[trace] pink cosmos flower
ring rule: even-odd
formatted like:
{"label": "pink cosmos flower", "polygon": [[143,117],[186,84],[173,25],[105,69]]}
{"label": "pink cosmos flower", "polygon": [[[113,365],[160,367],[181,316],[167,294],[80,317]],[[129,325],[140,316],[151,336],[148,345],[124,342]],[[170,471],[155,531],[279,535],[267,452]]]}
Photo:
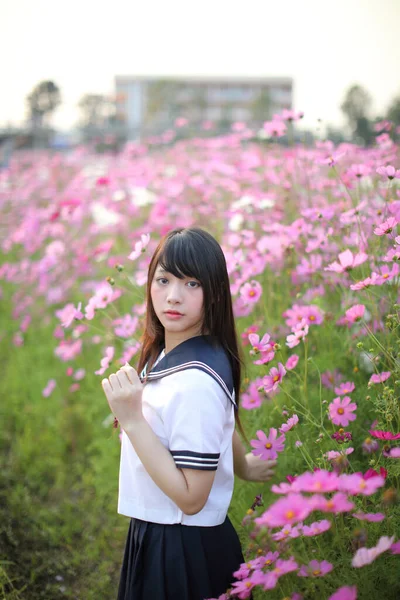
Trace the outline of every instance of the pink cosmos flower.
{"label": "pink cosmos flower", "polygon": [[392,233],[393,230],[397,225],[398,220],[393,217],[390,217],[390,218],[378,225],[374,230],[374,234],[378,236],[381,236],[386,235]]}
{"label": "pink cosmos flower", "polygon": [[270,341],[270,335],[266,333],[260,341],[260,335],[251,332],[248,336],[249,341],[253,349],[249,351],[252,356],[261,352],[268,352],[271,348],[269,343]]}
{"label": "pink cosmos flower", "polygon": [[384,520],[386,516],[382,513],[370,513],[356,512],[358,513],[353,513],[352,516],[360,520],[362,520],[370,522],[380,522]]}
{"label": "pink cosmos flower", "polygon": [[250,383],[245,393],[242,394],[241,399],[241,405],[245,410],[251,410],[259,407],[263,402],[263,398],[259,391],[260,386],[262,386],[262,378],[258,378],[258,379]]}
{"label": "pink cosmos flower", "polygon": [[265,577],[263,571],[256,570],[249,577],[244,579],[240,581],[233,582],[231,594],[238,597],[240,599],[244,599],[249,598],[251,591],[255,585],[259,585],[264,583],[264,579]]}
{"label": "pink cosmos flower", "polygon": [[354,504],[348,500],[347,495],[341,492],[337,492],[329,499],[325,498],[322,494],[314,494],[309,500],[312,510],[318,510],[324,512],[337,513],[346,512],[350,511],[354,509]]}
{"label": "pink cosmos flower", "polygon": [[110,363],[114,356],[115,351],[114,347],[110,346],[106,348],[105,352],[105,356],[101,359],[100,364],[101,362],[101,367],[99,370],[95,371],[95,374],[100,375],[102,375],[108,368]]}
{"label": "pink cosmos flower", "polygon": [[42,392],[43,397],[49,397],[56,386],[56,380],[54,379],[50,379],[45,387]]}
{"label": "pink cosmos flower", "polygon": [[255,333],[259,330],[259,326],[255,325],[251,325],[241,334],[242,342],[243,346],[247,346],[250,342],[249,341],[249,334],[254,333]]}
{"label": "pink cosmos flower", "polygon": [[306,337],[309,331],[309,327],[303,318],[300,323],[294,325],[292,329],[293,333],[288,335],[286,339],[286,344],[290,349],[298,345],[302,339]]}
{"label": "pink cosmos flower", "polygon": [[384,450],[383,452],[383,456],[384,456],[387,458],[396,458],[396,459],[400,458],[400,447],[398,448],[392,448],[388,451]]}
{"label": "pink cosmos flower", "polygon": [[254,563],[256,567],[260,569],[269,566],[276,561],[279,557],[279,552],[275,551],[276,552],[268,552],[263,556],[257,557],[259,558],[254,559]]}
{"label": "pink cosmos flower", "polygon": [[302,326],[302,322],[304,321],[306,325],[321,324],[323,321],[323,313],[319,307],[315,305],[302,306],[294,304],[291,308],[287,309],[283,314],[286,320],[286,324],[294,331],[296,330],[298,326]]}
{"label": "pink cosmos flower", "polygon": [[339,396],[347,394],[352,392],[355,388],[355,384],[352,382],[347,382],[341,384],[334,389],[335,393]]}
{"label": "pink cosmos flower", "polygon": [[348,249],[338,255],[339,262],[335,261],[323,270],[327,271],[331,271],[341,273],[351,270],[365,262],[368,258],[368,254],[361,252],[353,256],[353,253]]}
{"label": "pink cosmos flower", "polygon": [[286,423],[282,424],[282,426],[278,430],[282,433],[287,433],[287,431],[291,430],[299,421],[299,417],[295,414],[290,418],[288,419]]}
{"label": "pink cosmos flower", "polygon": [[268,121],[263,123],[263,129],[267,132],[268,136],[273,137],[279,137],[285,134],[287,128],[284,122],[280,120],[275,120],[271,121]]}
{"label": "pink cosmos flower", "polygon": [[358,291],[364,289],[365,289],[371,286],[379,285],[380,277],[377,273],[372,273],[371,276],[364,279],[354,284],[350,285],[350,289],[354,291]]}
{"label": "pink cosmos flower", "polygon": [[137,259],[145,250],[150,240],[150,234],[142,234],[141,236],[141,240],[135,243],[135,249],[129,254],[128,259],[133,261]]}
{"label": "pink cosmos flower", "polygon": [[289,357],[286,363],[285,368],[288,370],[293,370],[297,365],[299,360],[299,356],[295,354],[293,354],[293,355]]}
{"label": "pink cosmos flower", "polygon": [[334,593],[334,594],[330,596],[328,600],[356,600],[357,598],[357,587],[355,586],[344,586],[340,588]]}
{"label": "pink cosmos flower", "polygon": [[344,474],[340,475],[339,490],[351,495],[355,495],[359,494],[366,495],[372,495],[381,487],[385,485],[385,479],[379,475],[372,478],[366,479],[359,473],[355,473],[350,475]]}
{"label": "pink cosmos flower", "polygon": [[264,590],[273,589],[276,585],[279,578],[284,575],[290,572],[294,571],[298,569],[298,565],[292,556],[287,560],[278,559],[276,562],[273,570],[268,572],[264,576]]}
{"label": "pink cosmos flower", "polygon": [[351,402],[351,398],[349,396],[345,396],[342,398],[338,397],[334,399],[332,403],[329,404],[329,412],[330,418],[335,425],[340,425],[344,427],[348,425],[350,421],[353,421],[357,418],[354,412],[357,408],[357,404]]}
{"label": "pink cosmos flower", "polygon": [[321,381],[322,385],[323,385],[329,389],[334,389],[334,386],[338,384],[342,381],[343,377],[343,376],[336,368],[333,372],[329,371],[327,371],[321,374]]}
{"label": "pink cosmos flower", "polygon": [[296,538],[300,536],[301,534],[301,528],[296,526],[286,525],[283,529],[276,533],[272,534],[272,539],[275,541],[280,541],[289,538]]}
{"label": "pink cosmos flower", "polygon": [[83,319],[84,315],[81,311],[81,307],[82,303],[80,302],[77,308],[71,303],[67,304],[63,309],[55,311],[56,316],[60,319],[62,327],[66,328],[70,326],[74,319],[79,320]]}
{"label": "pink cosmos flower", "polygon": [[373,437],[383,440],[387,441],[390,440],[396,440],[400,439],[400,433],[394,434],[390,432],[379,430],[369,430],[370,435]]}
{"label": "pink cosmos flower", "polygon": [[262,287],[258,281],[254,280],[248,282],[243,285],[240,290],[240,296],[243,302],[247,305],[256,304],[260,298],[262,293]]}
{"label": "pink cosmos flower", "polygon": [[333,565],[324,559],[321,563],[316,560],[311,560],[308,565],[302,565],[298,572],[298,576],[303,577],[322,577],[333,570]]}
{"label": "pink cosmos flower", "polygon": [[285,439],[284,435],[277,437],[277,431],[275,428],[271,428],[268,436],[261,430],[257,431],[258,440],[250,440],[251,447],[256,448],[251,452],[256,456],[260,456],[261,460],[276,459],[278,455],[277,453],[284,450]]}
{"label": "pink cosmos flower", "polygon": [[339,452],[340,451],[329,451],[323,455],[329,460],[334,460],[340,457],[348,455],[354,452],[354,448],[350,447],[346,449]]}
{"label": "pink cosmos flower", "polygon": [[371,563],[381,554],[385,552],[390,548],[394,541],[394,535],[390,538],[386,536],[382,536],[375,547],[369,548],[364,547],[359,549],[354,556],[352,560],[352,566],[358,568],[366,565]]}
{"label": "pink cosmos flower", "polygon": [[339,479],[338,475],[332,472],[321,469],[312,473],[310,472],[306,472],[297,477],[295,481],[292,484],[292,490],[296,492],[309,492],[326,493],[336,491],[339,489]]}
{"label": "pink cosmos flower", "polygon": [[323,520],[314,522],[309,526],[303,525],[302,532],[304,536],[309,537],[321,534],[330,529],[331,525],[332,525],[331,521],[325,519]]}
{"label": "pink cosmos flower", "polygon": [[373,374],[370,379],[369,382],[370,383],[382,383],[388,379],[391,375],[391,372],[383,372],[379,374]]}
{"label": "pink cosmos flower", "polygon": [[371,168],[367,165],[365,165],[361,163],[362,164],[353,164],[351,165],[349,170],[349,174],[353,175],[358,178],[360,178],[364,176],[368,176],[371,172]]}
{"label": "pink cosmos flower", "polygon": [[253,350],[250,350],[250,355],[254,355],[261,354],[261,359],[254,361],[253,360],[254,364],[260,365],[265,364],[273,360],[275,355],[274,348],[275,343],[271,341],[270,336],[267,334],[264,335],[261,340],[257,334],[251,333],[248,337]]}
{"label": "pink cosmos flower", "polygon": [[312,510],[313,509],[310,500],[301,494],[289,493],[288,495],[278,500],[273,504],[259,517],[254,520],[259,526],[266,526],[270,528],[278,527],[282,527],[288,524],[292,525],[306,519]]}
{"label": "pink cosmos flower", "polygon": [[364,316],[365,310],[365,306],[360,304],[357,304],[352,307],[346,311],[345,318],[348,323],[354,323],[360,320]]}
{"label": "pink cosmos flower", "polygon": [[272,367],[268,375],[264,376],[263,380],[264,390],[268,393],[277,389],[279,384],[283,379],[286,373],[286,370],[282,363],[278,363],[278,368]]}
{"label": "pink cosmos flower", "polygon": [[112,324],[115,326],[115,334],[123,338],[127,338],[132,337],[136,330],[139,324],[139,320],[137,316],[132,317],[130,314],[125,314],[123,317],[115,319]]}
{"label": "pink cosmos flower", "polygon": [[377,168],[376,171],[379,174],[391,180],[395,178],[400,178],[400,169],[396,171],[395,167],[389,165],[387,166],[382,166]]}

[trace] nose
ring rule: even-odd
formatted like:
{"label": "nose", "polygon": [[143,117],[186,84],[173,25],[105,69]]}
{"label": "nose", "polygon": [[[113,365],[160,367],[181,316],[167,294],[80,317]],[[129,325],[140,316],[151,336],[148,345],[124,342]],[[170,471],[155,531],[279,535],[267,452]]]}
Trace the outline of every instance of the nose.
{"label": "nose", "polygon": [[168,290],[167,299],[168,304],[180,304],[181,302],[182,297],[181,288],[181,284],[178,279],[178,281],[170,282],[168,286]]}

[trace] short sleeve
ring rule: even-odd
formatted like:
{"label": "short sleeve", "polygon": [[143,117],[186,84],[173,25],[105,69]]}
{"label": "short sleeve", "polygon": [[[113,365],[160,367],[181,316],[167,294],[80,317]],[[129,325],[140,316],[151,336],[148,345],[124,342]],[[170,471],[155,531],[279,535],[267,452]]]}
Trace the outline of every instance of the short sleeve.
{"label": "short sleeve", "polygon": [[213,471],[217,470],[223,439],[225,426],[228,416],[227,412],[230,402],[225,393],[216,381],[209,375],[198,369],[187,369],[171,376],[172,392],[163,410],[164,427],[169,441],[169,448],[177,467]]}

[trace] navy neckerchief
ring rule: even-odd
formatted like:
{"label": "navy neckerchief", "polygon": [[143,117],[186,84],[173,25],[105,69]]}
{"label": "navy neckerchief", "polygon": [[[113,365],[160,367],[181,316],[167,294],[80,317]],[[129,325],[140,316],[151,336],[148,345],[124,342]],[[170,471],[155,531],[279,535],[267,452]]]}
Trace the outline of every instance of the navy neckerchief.
{"label": "navy neckerchief", "polygon": [[140,380],[149,382],[190,368],[197,368],[209,374],[214,378],[224,391],[237,410],[237,405],[234,399],[234,388],[231,364],[225,351],[212,335],[204,335],[191,338],[181,343],[168,353],[147,373],[147,363],[140,374]]}

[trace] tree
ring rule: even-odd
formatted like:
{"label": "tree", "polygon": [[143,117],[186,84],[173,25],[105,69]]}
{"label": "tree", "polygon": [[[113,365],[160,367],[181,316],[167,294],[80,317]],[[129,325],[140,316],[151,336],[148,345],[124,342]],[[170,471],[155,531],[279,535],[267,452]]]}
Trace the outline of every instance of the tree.
{"label": "tree", "polygon": [[399,126],[400,124],[400,96],[397,96],[392,102],[388,109],[387,115],[387,119],[395,124],[395,126]]}
{"label": "tree", "polygon": [[252,117],[260,126],[264,122],[269,120],[271,116],[271,112],[272,106],[270,95],[268,89],[261,89],[259,93],[255,99],[250,106]]}
{"label": "tree", "polygon": [[103,130],[108,126],[115,116],[116,109],[115,104],[109,97],[101,94],[91,94],[87,93],[81,98],[78,104],[81,116],[80,121],[80,125],[83,129],[92,130]]}
{"label": "tree", "polygon": [[361,85],[353,85],[347,92],[344,100],[340,108],[347,118],[350,127],[355,138],[361,138],[367,145],[373,140],[373,134],[371,124],[368,116],[372,100],[370,95]]}
{"label": "tree", "polygon": [[61,102],[61,94],[57,85],[52,81],[41,81],[36,85],[32,91],[27,97],[27,101],[30,120],[34,129],[43,127],[45,124],[46,118],[51,115]]}

